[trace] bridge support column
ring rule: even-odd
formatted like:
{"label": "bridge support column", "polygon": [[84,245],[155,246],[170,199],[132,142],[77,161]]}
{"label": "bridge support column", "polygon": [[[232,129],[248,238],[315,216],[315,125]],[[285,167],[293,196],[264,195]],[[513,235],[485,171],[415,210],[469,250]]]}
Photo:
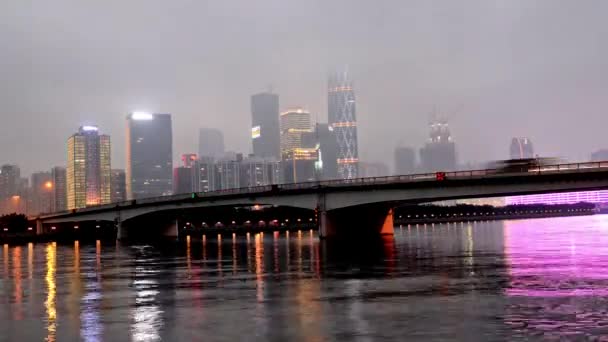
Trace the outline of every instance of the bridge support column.
{"label": "bridge support column", "polygon": [[338,209],[320,212],[320,219],[319,234],[320,238],[345,238],[350,239],[367,238],[371,236],[390,235],[394,235],[393,209],[381,206],[357,206],[357,207]]}
{"label": "bridge support column", "polygon": [[42,221],[39,219],[37,219],[36,222],[36,235],[42,235],[44,233]]}

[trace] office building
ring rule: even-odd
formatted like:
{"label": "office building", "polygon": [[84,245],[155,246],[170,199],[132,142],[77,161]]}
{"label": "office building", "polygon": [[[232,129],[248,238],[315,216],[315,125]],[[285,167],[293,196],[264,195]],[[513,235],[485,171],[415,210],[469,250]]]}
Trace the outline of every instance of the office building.
{"label": "office building", "polygon": [[273,184],[278,184],[280,180],[281,171],[279,162],[274,160],[269,160],[252,155],[242,161],[240,167],[240,187],[248,187],[263,186]]}
{"label": "office building", "polygon": [[251,103],[252,123],[251,134],[253,149],[253,154],[261,158],[268,159],[273,159],[277,161],[281,159],[279,112],[279,98],[277,94],[269,93],[261,93],[251,96]]}
{"label": "office building", "polygon": [[322,180],[338,179],[338,166],[337,162],[338,158],[339,148],[335,132],[331,126],[325,123],[317,123],[315,129],[316,141],[318,145],[318,162],[317,166],[319,170]]}
{"label": "office building", "polygon": [[182,166],[175,168],[173,176],[173,194],[179,194],[196,192],[200,192],[200,172],[198,156],[195,154],[182,154],[181,158],[182,162]]}
{"label": "office building", "polygon": [[446,121],[435,121],[430,124],[430,132],[429,139],[425,145],[420,151],[420,156],[421,166],[424,172],[451,171],[455,170],[457,165],[456,158],[456,151],[455,144],[451,135],[448,125]]}
{"label": "office building", "polygon": [[30,192],[31,204],[29,207],[29,211],[34,214],[49,213],[53,211],[52,208],[54,189],[55,185],[52,180],[52,176],[51,172],[36,172],[31,175],[31,187]]}
{"label": "office building", "polygon": [[510,147],[510,159],[523,159],[534,158],[534,151],[532,142],[528,138],[522,137],[518,137],[512,139]]}
{"label": "office building", "polygon": [[133,199],[171,195],[173,188],[172,184],[173,172],[172,145],[172,123],[170,114],[153,114],[141,112],[135,112],[128,115],[127,120],[127,168],[126,172],[127,180],[127,199]]}
{"label": "office building", "polygon": [[199,156],[204,157],[221,158],[225,152],[224,139],[223,133],[219,130],[214,128],[201,128],[199,131]]}
{"label": "office building", "polygon": [[347,70],[343,69],[336,72],[330,75],[328,85],[328,120],[336,135],[338,146],[338,178],[343,179],[352,179],[358,177],[358,145],[355,96],[352,82]]}
{"label": "office building", "polygon": [[112,169],[111,184],[111,202],[114,203],[119,202],[126,201],[127,197],[126,190],[126,174],[125,170],[121,169]]}
{"label": "office building", "polygon": [[225,158],[217,161],[215,166],[216,168],[217,176],[216,190],[222,190],[240,188],[240,167],[242,160],[242,155],[238,153],[236,159],[229,159]]}
{"label": "office building", "polygon": [[395,175],[406,175],[415,173],[416,169],[416,154],[413,148],[405,147],[396,147],[394,154]]}
{"label": "office building", "polygon": [[217,176],[217,172],[215,163],[213,159],[209,157],[199,157],[197,168],[198,167],[199,182],[198,189],[199,192],[208,192],[217,190],[216,183]]}
{"label": "office building", "polygon": [[280,141],[282,160],[295,149],[303,147],[302,140],[304,133],[312,133],[312,125],[310,112],[301,108],[295,108],[284,111],[280,115]]}
{"label": "office building", "polygon": [[89,206],[110,203],[111,197],[111,170],[110,157],[111,149],[109,135],[100,135],[96,126],[81,126],[79,132],[68,138],[68,162],[66,172],[67,196],[67,209],[72,209],[83,208]]}
{"label": "office building", "polygon": [[7,164],[0,167],[0,199],[3,200],[11,198],[15,196],[21,195],[20,188],[20,182],[21,178],[20,173],[20,168],[16,165],[11,165]]}
{"label": "office building", "polygon": [[52,208],[51,212],[58,212],[67,210],[67,191],[66,168],[62,167],[54,167],[51,171],[51,181],[53,185],[53,191],[51,208]]}

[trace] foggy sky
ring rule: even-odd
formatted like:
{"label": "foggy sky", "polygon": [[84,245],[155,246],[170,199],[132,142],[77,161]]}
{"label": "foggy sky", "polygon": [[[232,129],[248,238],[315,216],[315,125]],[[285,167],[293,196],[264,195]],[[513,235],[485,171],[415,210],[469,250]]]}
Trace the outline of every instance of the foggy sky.
{"label": "foggy sky", "polygon": [[420,148],[428,135],[427,122],[434,107],[449,119],[460,162],[507,158],[511,136],[530,136],[539,154],[585,160],[593,150],[608,146],[608,26],[606,1],[508,0],[446,1],[290,0],[144,0],[68,1],[2,0],[0,6],[0,163],[18,163],[26,174],[66,163],[66,140],[82,124],[96,124],[113,139],[113,167],[125,167],[125,115],[132,110],[173,113],[174,157],[186,152],[197,152],[198,127],[215,127],[224,130],[227,150],[250,152],[250,95],[272,87],[280,96],[281,109],[295,105],[307,107],[319,121],[327,121],[327,73],[333,66],[347,64],[353,75],[358,108],[360,159],[364,161],[383,161],[392,166],[393,150],[397,144]]}

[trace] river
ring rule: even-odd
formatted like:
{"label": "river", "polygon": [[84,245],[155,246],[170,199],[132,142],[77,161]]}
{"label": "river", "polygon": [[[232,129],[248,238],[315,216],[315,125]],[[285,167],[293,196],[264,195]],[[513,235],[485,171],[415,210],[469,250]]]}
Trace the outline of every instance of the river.
{"label": "river", "polygon": [[608,215],[524,220],[405,226],[396,228],[394,237],[348,245],[322,242],[312,231],[253,234],[247,236],[217,235],[155,246],[145,245],[124,245],[112,242],[86,242],[0,245],[0,341],[280,341],[383,340],[414,341],[520,341],[564,338],[570,340],[591,340],[608,335]]}

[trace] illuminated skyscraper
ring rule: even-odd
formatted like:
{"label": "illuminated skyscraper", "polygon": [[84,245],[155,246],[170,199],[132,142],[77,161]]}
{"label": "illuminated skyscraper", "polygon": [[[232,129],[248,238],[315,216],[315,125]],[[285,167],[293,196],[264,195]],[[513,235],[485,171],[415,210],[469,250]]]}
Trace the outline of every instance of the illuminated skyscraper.
{"label": "illuminated skyscraper", "polygon": [[126,172],[127,180],[127,199],[134,199],[170,195],[172,191],[173,166],[172,157],[172,123],[170,114],[153,114],[142,112],[134,112],[127,116],[127,168]]}
{"label": "illuminated skyscraper", "polygon": [[253,155],[266,159],[271,159],[277,161],[281,159],[280,150],[280,135],[279,112],[279,99],[278,95],[271,93],[262,93],[251,96],[252,127],[251,132],[253,150]]}
{"label": "illuminated skyscraper", "polygon": [[111,152],[110,139],[109,135],[100,135],[96,126],[81,126],[79,132],[68,138],[68,161],[66,173],[67,195],[67,209],[83,208],[89,206],[110,203],[111,199],[111,171],[110,156]]}
{"label": "illuminated skyscraper", "polygon": [[447,171],[456,170],[456,151],[455,144],[452,138],[447,122],[443,121],[435,121],[430,124],[430,132],[429,139],[425,146],[420,151],[420,160],[422,169],[426,172]]}
{"label": "illuminated skyscraper", "polygon": [[317,175],[315,167],[318,161],[318,150],[314,143],[315,141],[313,132],[310,112],[301,108],[297,108],[282,112],[280,117],[282,166],[284,171],[283,180],[288,183],[311,181],[315,180]]}
{"label": "illuminated skyscraper", "polygon": [[218,158],[222,157],[225,151],[224,138],[223,134],[220,130],[213,128],[201,128],[199,131],[199,156],[203,157],[207,157]]}
{"label": "illuminated skyscraper", "polygon": [[322,179],[328,180],[331,179],[335,179],[338,177],[337,164],[339,149],[335,132],[332,127],[324,123],[316,123],[315,134],[319,148],[319,161],[318,166]]}
{"label": "illuminated skyscraper", "polygon": [[355,95],[353,89],[353,85],[347,70],[343,69],[330,75],[328,85],[328,120],[335,133],[337,140],[339,149],[337,162],[338,166],[338,178],[345,179],[352,179],[358,177],[358,146]]}
{"label": "illuminated skyscraper", "polygon": [[521,159],[534,158],[534,151],[532,143],[529,138],[522,137],[517,138],[513,138],[510,147],[510,159]]}
{"label": "illuminated skyscraper", "polygon": [[182,166],[174,168],[173,179],[173,193],[176,194],[199,192],[200,186],[200,173],[198,156],[195,154],[189,153],[191,154],[182,154],[181,158],[182,162]]}

